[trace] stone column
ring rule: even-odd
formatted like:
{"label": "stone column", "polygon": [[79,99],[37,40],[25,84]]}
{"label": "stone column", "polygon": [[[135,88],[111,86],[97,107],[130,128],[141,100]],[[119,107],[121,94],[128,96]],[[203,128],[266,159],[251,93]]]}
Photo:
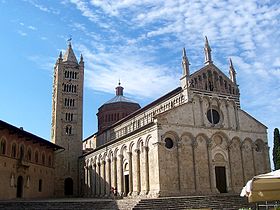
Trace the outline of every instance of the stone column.
{"label": "stone column", "polygon": [[110,196],[111,186],[111,160],[112,159],[108,158],[106,164],[106,195],[109,196]]}
{"label": "stone column", "polygon": [[85,189],[84,192],[86,197],[88,194],[88,168],[86,165],[84,168],[85,179],[85,183],[84,187],[85,185]]}
{"label": "stone column", "polygon": [[197,187],[198,179],[197,181],[198,177],[197,175],[196,177],[197,171],[196,162],[195,153],[195,149],[196,149],[198,145],[195,139],[194,141],[193,139],[192,144],[192,148],[193,162],[193,166],[194,180],[195,192],[197,192]]}
{"label": "stone column", "polygon": [[123,195],[124,191],[124,184],[123,169],[123,155],[119,155],[118,170],[118,191],[121,196]]}
{"label": "stone column", "polygon": [[113,171],[112,169],[113,173],[113,187],[116,188],[117,188],[118,185],[117,180],[117,157],[113,157]]}
{"label": "stone column", "polygon": [[133,178],[134,182],[133,191],[134,189],[133,195],[139,195],[140,191],[141,191],[140,174],[140,150],[138,149],[136,149],[134,154],[133,161],[133,176],[134,174]]}
{"label": "stone column", "polygon": [[88,197],[91,197],[92,195],[92,167],[90,166],[88,166]]}
{"label": "stone column", "polygon": [[209,179],[209,183],[211,192],[216,192],[215,187],[213,184],[214,183],[212,170],[211,157],[211,151],[212,145],[210,141],[208,141],[207,144],[207,155],[208,159]]}
{"label": "stone column", "polygon": [[251,149],[252,155],[252,159],[253,165],[254,175],[256,175],[256,171],[255,160],[255,153],[254,155],[255,151],[255,146],[252,142]]}
{"label": "stone column", "polygon": [[228,145],[227,149],[228,153],[228,157],[229,171],[229,180],[230,178],[229,183],[228,191],[231,192],[233,189],[232,178],[232,174],[231,159],[231,155],[230,150],[231,152],[232,146],[230,145]]}
{"label": "stone column", "polygon": [[97,168],[96,173],[96,195],[99,196],[100,196],[100,191],[101,193],[100,188],[100,162],[97,163],[97,167],[96,170]]}
{"label": "stone column", "polygon": [[239,130],[239,117],[238,112],[238,108],[235,104],[233,105],[235,114],[236,126],[236,130]]}
{"label": "stone column", "polygon": [[231,129],[231,125],[229,112],[229,108],[228,105],[229,107],[228,102],[225,102],[226,110],[227,114],[228,128]]}
{"label": "stone column", "polygon": [[149,155],[148,153],[149,149],[148,147],[144,147],[144,151],[145,163],[145,191],[147,195],[150,189],[149,188],[149,159],[148,155]]}
{"label": "stone column", "polygon": [[93,172],[92,179],[92,194],[95,198],[96,194],[96,164],[93,164],[92,168]]}
{"label": "stone column", "polygon": [[106,179],[105,174],[105,162],[103,159],[101,165],[100,171],[101,169],[100,184],[100,195],[103,196],[104,196],[106,191],[105,190]]}
{"label": "stone column", "polygon": [[133,189],[133,179],[132,164],[132,152],[128,152],[129,161],[128,165],[129,163],[129,191],[128,195],[132,195]]}
{"label": "stone column", "polygon": [[270,165],[269,150],[269,146],[268,148],[267,144],[265,144],[263,149],[264,149],[263,155],[265,167],[264,168],[265,171],[262,173],[266,173],[270,171],[271,171]]}
{"label": "stone column", "polygon": [[242,166],[241,164],[242,169],[243,181],[243,185],[247,184],[245,182],[245,176],[244,167],[243,152],[243,145],[241,144],[240,148],[241,156],[241,160]]}
{"label": "stone column", "polygon": [[204,126],[204,121],[203,108],[203,99],[201,98],[199,98],[200,111],[201,115],[200,118],[201,116],[201,125]]}

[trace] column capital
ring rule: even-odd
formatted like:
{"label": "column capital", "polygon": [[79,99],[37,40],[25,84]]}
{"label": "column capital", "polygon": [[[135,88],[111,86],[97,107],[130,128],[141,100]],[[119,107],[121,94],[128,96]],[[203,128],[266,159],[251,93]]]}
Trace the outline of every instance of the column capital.
{"label": "column capital", "polygon": [[121,154],[118,155],[120,159],[123,159],[124,156]]}
{"label": "column capital", "polygon": [[139,153],[140,152],[140,148],[139,150],[138,148],[134,150],[135,153]]}

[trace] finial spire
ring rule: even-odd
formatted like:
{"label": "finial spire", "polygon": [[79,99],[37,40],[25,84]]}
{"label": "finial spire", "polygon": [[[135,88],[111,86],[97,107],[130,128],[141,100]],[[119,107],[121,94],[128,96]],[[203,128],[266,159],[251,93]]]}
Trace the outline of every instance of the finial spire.
{"label": "finial spire", "polygon": [[62,59],[62,51],[60,51],[59,58],[60,59]]}
{"label": "finial spire", "polygon": [[236,72],[233,65],[231,58],[229,60],[229,66],[230,64],[229,69],[230,67],[229,72],[230,78],[233,83],[236,84]]}
{"label": "finial spire", "polygon": [[71,62],[78,63],[78,62],[72,48],[71,43],[72,38],[71,37],[67,40],[68,42],[68,46],[67,50],[66,50],[64,55],[63,57],[63,61],[66,62],[66,61]]}
{"label": "finial spire", "polygon": [[208,40],[207,36],[205,36],[205,44],[204,48],[205,58],[205,65],[207,65],[211,63],[213,63],[211,55],[211,50]]}
{"label": "finial spire", "polygon": [[183,72],[183,76],[187,76],[188,77],[190,75],[189,70],[189,64],[190,66],[188,59],[186,55],[186,51],[184,47],[183,49],[182,64]]}
{"label": "finial spire", "polygon": [[71,48],[72,35],[69,35],[69,39],[67,40],[69,48],[70,46]]}
{"label": "finial spire", "polygon": [[119,87],[121,85],[120,78],[118,83]]}

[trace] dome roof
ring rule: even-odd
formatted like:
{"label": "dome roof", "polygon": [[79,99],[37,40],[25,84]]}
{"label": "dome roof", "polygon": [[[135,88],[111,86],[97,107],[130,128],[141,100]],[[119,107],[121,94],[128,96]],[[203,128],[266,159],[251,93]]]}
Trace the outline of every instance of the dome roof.
{"label": "dome roof", "polygon": [[122,95],[116,95],[115,97],[103,104],[108,104],[121,102],[128,103],[137,103],[137,102],[130,99]]}
{"label": "dome roof", "polygon": [[124,96],[123,95],[123,89],[124,89],[121,85],[120,87],[120,83],[119,81],[119,86],[116,87],[116,96],[105,103],[104,102],[104,106],[105,104],[109,104],[121,102],[126,103],[133,103],[138,104],[137,102],[130,99]]}

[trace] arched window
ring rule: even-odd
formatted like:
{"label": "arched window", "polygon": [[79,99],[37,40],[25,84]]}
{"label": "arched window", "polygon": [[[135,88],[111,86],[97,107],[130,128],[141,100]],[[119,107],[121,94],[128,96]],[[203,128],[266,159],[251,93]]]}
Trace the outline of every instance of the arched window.
{"label": "arched window", "polygon": [[45,165],[45,154],[43,152],[42,157],[42,164]]}
{"label": "arched window", "polygon": [[66,128],[66,133],[67,135],[71,135],[72,133],[72,127],[69,125],[67,125]]}
{"label": "arched window", "polygon": [[1,148],[0,154],[4,154],[2,155],[6,154],[6,141],[5,140],[1,140],[1,146],[0,144]]}
{"label": "arched window", "polygon": [[31,161],[32,157],[31,148],[28,148],[27,155],[27,160],[30,161]]}
{"label": "arched window", "polygon": [[16,150],[17,146],[14,142],[12,145],[11,157],[12,156],[14,158],[16,158],[16,153],[17,151]]}
{"label": "arched window", "polygon": [[48,160],[48,166],[52,166],[52,162],[51,155],[49,155]]}
{"label": "arched window", "polygon": [[22,160],[24,159],[24,153],[25,153],[24,149],[24,145],[21,145],[20,148],[19,158]]}
{"label": "arched window", "polygon": [[38,151],[36,151],[35,154],[35,162],[38,163]]}

